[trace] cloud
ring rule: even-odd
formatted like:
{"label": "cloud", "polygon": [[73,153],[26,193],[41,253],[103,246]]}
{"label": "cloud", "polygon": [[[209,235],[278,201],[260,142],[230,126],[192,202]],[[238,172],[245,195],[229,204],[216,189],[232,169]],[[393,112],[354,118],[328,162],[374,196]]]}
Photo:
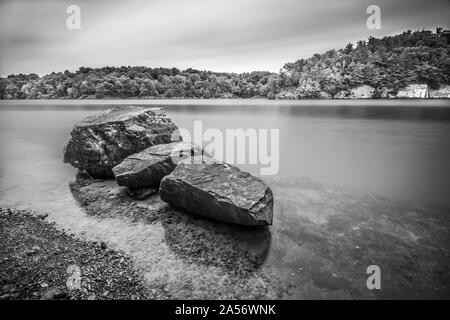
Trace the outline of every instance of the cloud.
{"label": "cloud", "polygon": [[[89,1],[43,0],[39,1],[9,0],[0,2],[0,74],[37,72],[42,74],[53,71],[74,70],[80,66],[139,65],[206,69],[235,72],[262,70],[277,71],[286,62],[309,56],[317,52],[344,46],[348,42],[366,38],[370,35],[380,36],[405,30],[441,26],[448,27],[449,15],[449,6],[447,1],[431,1],[425,5],[419,0],[375,0],[382,10],[382,30],[370,31],[365,26],[367,6],[375,1],[358,0],[260,0],[256,1],[244,0],[169,0]],[[66,8],[71,4],[77,4],[81,7],[82,25],[81,30],[67,30],[66,25]]]}

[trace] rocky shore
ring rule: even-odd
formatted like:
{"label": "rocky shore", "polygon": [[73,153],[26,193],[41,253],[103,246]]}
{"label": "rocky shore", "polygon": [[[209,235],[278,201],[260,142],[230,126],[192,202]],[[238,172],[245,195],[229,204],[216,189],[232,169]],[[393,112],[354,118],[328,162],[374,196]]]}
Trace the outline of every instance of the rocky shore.
{"label": "rocky shore", "polygon": [[114,180],[94,179],[84,176],[78,176],[78,179],[70,184],[72,194],[86,213],[103,220],[112,219],[119,219],[133,222],[139,229],[145,228],[149,234],[145,248],[141,248],[135,256],[144,267],[143,273],[149,290],[159,298],[172,299],[278,299],[284,296],[289,288],[283,286],[277,278],[273,277],[272,272],[263,266],[267,256],[271,240],[271,234],[268,226],[254,226],[250,227],[223,223],[212,219],[202,218],[197,215],[177,210],[162,200],[157,192],[145,200],[135,200],[128,195],[125,187],[118,187]]}
{"label": "rocky shore", "polygon": [[[118,145],[106,146],[107,136],[86,134],[86,139],[77,139],[84,146],[90,146],[88,165],[94,164],[96,159],[105,164],[120,157],[123,165],[114,178],[93,177],[86,166],[71,183],[73,171],[58,185],[64,193],[37,194],[35,201],[20,207],[39,210],[39,214],[33,212],[4,209],[0,210],[0,299],[414,299],[421,298],[448,299],[450,292],[449,211],[445,208],[430,208],[396,202],[342,186],[306,179],[266,178],[267,185],[234,168],[212,165],[193,167],[175,166],[162,144],[145,148],[146,152],[130,155]],[[231,213],[239,209],[241,217],[257,212],[260,205],[273,210],[265,225],[226,223],[218,216],[201,214],[197,211],[208,206],[217,205]],[[375,264],[381,268],[382,290],[370,290],[367,286],[367,267]],[[74,266],[80,269],[80,289],[70,290],[66,283],[73,275]],[[214,193],[213,178],[227,180]],[[156,189],[136,197],[129,195],[152,186]],[[119,131],[105,130],[110,133],[134,136],[127,129]],[[1,206],[16,207],[15,201],[8,201]],[[16,193],[18,197],[25,198],[31,194]],[[165,176],[160,182],[160,175],[153,176],[158,171]],[[127,120],[123,127],[134,126]],[[32,194],[38,188],[32,183]],[[250,193],[256,185],[258,193]],[[51,201],[49,207],[40,205]],[[82,164],[77,158],[73,164]],[[52,181],[51,189],[58,186]],[[51,163],[50,171],[57,166]],[[240,188],[234,186],[237,180]]]}
{"label": "rocky shore", "polygon": [[[69,185],[71,193],[83,212],[88,216],[107,224],[112,221],[118,221],[136,234],[129,234],[131,240],[113,235],[101,238],[106,244],[81,241],[56,229],[44,219],[28,212],[3,209],[0,216],[0,286],[2,299],[36,299],[47,298],[46,289],[55,287],[60,289],[65,299],[224,299],[446,299],[450,296],[448,265],[450,260],[448,211],[432,210],[394,202],[334,186],[303,180],[290,183],[271,181],[276,201],[276,213],[273,226],[247,227],[223,223],[176,210],[162,200],[157,192],[144,200],[135,200],[128,195],[126,187],[117,186],[115,180],[93,179],[81,175]],[[70,292],[66,289],[67,269],[74,261],[81,269],[81,291]],[[382,290],[368,290],[366,267],[373,264],[380,265],[382,272]],[[66,255],[57,247],[68,247]],[[53,292],[53,298],[62,297],[57,292]],[[107,296],[103,298],[104,288],[108,289]],[[118,264],[124,257],[124,264]]]}
{"label": "rocky shore", "polygon": [[177,126],[167,117],[163,107],[153,108],[132,105],[110,108],[98,114],[85,118],[73,127],[70,138],[64,149],[64,162],[69,163],[91,178],[115,178],[118,185],[127,187],[128,194],[133,198],[143,200],[159,190],[162,200],[181,210],[225,222],[248,226],[271,225],[273,218],[273,194],[269,186],[260,179],[229,164],[219,162],[209,156],[203,148],[190,142],[183,143]]}
{"label": "rocky shore", "polygon": [[[17,211],[6,208],[0,208],[0,300],[15,299],[31,299],[35,300],[62,299],[144,299],[155,298],[144,286],[141,277],[135,269],[129,256],[123,253],[109,249],[104,242],[86,242],[55,228],[54,224],[47,221],[45,215],[21,210]],[[67,285],[68,281],[75,276],[78,267],[80,271],[80,286],[75,288]]]}
{"label": "rocky shore", "polygon": [[[81,176],[69,186],[72,194],[86,213],[102,220],[115,219],[134,222],[137,230],[146,230],[145,236],[134,242],[134,246],[145,240],[144,247],[128,247],[144,276],[146,286],[158,297],[173,299],[386,299],[449,298],[449,273],[447,269],[450,259],[448,242],[449,224],[448,213],[393,202],[355,191],[305,180],[290,183],[271,181],[276,199],[276,213],[272,226],[250,227],[224,223],[175,209],[161,199],[158,192],[141,201],[130,198],[125,187],[117,186],[114,180],[93,179]],[[374,264],[382,268],[382,290],[367,290],[367,267]]]}

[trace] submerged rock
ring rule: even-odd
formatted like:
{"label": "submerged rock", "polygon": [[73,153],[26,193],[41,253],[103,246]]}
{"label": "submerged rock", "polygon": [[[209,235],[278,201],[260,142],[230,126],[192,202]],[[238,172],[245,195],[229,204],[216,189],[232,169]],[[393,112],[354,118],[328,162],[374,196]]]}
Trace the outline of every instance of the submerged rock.
{"label": "submerged rock", "polygon": [[199,164],[192,164],[186,161],[180,162],[173,172],[161,180],[160,193],[161,199],[175,207],[191,213],[226,222],[244,225],[271,225],[273,216],[273,194],[270,188],[260,179],[240,170],[236,167],[226,164],[217,163],[205,157],[206,161]]}
{"label": "submerged rock", "polygon": [[188,142],[174,142],[172,143],[156,145],[148,148],[136,154],[131,155],[118,165],[113,168],[113,172],[115,176],[117,183],[122,186],[126,186],[130,188],[134,188],[151,187],[158,188],[163,177],[171,173],[175,168],[178,162],[190,156],[196,155],[200,156],[204,153],[200,147]]}
{"label": "submerged rock", "polygon": [[75,125],[71,132],[71,138],[64,149],[64,162],[69,163],[93,176],[113,177],[112,168],[118,164],[129,155],[136,153],[152,145],[171,142],[171,135],[178,127],[167,117],[163,108],[153,108],[133,106],[111,108],[99,114],[88,117]]}
{"label": "submerged rock", "polygon": [[157,192],[159,190],[156,188],[138,188],[136,189],[127,189],[127,191],[131,198],[135,199],[136,200],[144,200],[146,199]]}

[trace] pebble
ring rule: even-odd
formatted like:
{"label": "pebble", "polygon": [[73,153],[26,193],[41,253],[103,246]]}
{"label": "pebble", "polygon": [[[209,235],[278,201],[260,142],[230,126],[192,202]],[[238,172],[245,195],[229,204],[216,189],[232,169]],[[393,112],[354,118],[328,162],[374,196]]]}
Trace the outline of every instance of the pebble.
{"label": "pebble", "polygon": [[[27,231],[31,225],[32,235],[37,237],[30,237],[23,240],[19,236],[17,241],[25,243],[25,240],[30,240],[22,251],[24,263],[34,262],[24,267],[30,268],[35,265],[37,257],[55,254],[54,259],[48,260],[55,268],[48,272],[39,273],[37,278],[30,275],[28,281],[22,281],[14,284],[19,292],[12,285],[5,282],[0,283],[0,299],[13,299],[17,298],[34,299],[78,299],[82,298],[92,300],[113,298],[118,296],[138,298],[142,289],[133,282],[138,282],[134,275],[130,261],[109,247],[106,242],[85,243],[63,235],[61,231],[52,230],[54,224],[43,218],[45,215],[34,214],[28,217],[22,217],[18,214],[19,219],[2,217],[2,223],[5,219],[4,228],[17,228],[26,225],[26,229],[18,229]],[[53,287],[53,283],[37,279],[45,277],[49,279],[59,274],[59,268],[67,276],[64,271],[66,265],[83,262],[83,270],[86,282],[84,284],[89,290],[83,289],[73,295],[63,287]],[[0,259],[0,264],[8,264],[11,258],[3,255]],[[76,253],[67,256],[68,251],[79,248],[83,251]],[[131,282],[117,287],[116,282],[126,280]],[[101,289],[97,297],[94,291]],[[105,282],[110,285],[105,291]],[[120,295],[115,294],[119,289]],[[2,212],[7,211],[0,208]],[[6,223],[10,222],[11,227]],[[70,247],[66,245],[70,242]],[[102,291],[105,296],[101,295]],[[0,277],[4,274],[0,273]]]}
{"label": "pebble", "polygon": [[48,214],[42,214],[38,215],[39,218],[43,220],[48,217]]}

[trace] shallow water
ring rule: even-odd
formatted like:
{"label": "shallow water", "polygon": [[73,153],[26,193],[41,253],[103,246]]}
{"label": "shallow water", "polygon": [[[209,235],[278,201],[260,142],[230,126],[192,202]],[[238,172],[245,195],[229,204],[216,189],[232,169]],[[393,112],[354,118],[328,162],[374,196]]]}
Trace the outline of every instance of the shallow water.
{"label": "shallow water", "polygon": [[[415,230],[414,220],[400,221],[402,214],[407,215],[418,208],[434,207],[447,214],[450,203],[450,106],[447,101],[318,102],[216,101],[114,101],[38,101],[0,102],[0,206],[48,211],[50,220],[55,221],[60,228],[69,229],[78,235],[89,239],[106,240],[114,248],[122,249],[131,254],[139,266],[143,268],[148,282],[161,281],[170,284],[180,283],[180,278],[201,279],[214,285],[221,273],[210,266],[199,267],[194,263],[187,262],[172,251],[165,238],[165,228],[159,224],[150,225],[119,218],[99,218],[87,214],[67,187],[77,172],[70,165],[62,163],[62,150],[74,123],[113,104],[147,104],[166,105],[168,114],[178,126],[192,130],[194,120],[202,120],[204,129],[275,128],[280,130],[280,170],[276,176],[263,177],[274,189],[275,199],[274,226],[270,228],[271,240],[265,243],[267,254],[262,269],[263,275],[274,274],[282,286],[291,287],[288,297],[336,297],[320,290],[338,291],[347,285],[324,276],[324,269],[329,269],[333,260],[330,256],[321,260],[320,274],[312,273],[316,281],[309,287],[310,278],[301,277],[294,281],[289,278],[305,266],[310,269],[327,250],[323,247],[310,247],[315,239],[301,238],[308,232],[334,242],[342,233],[351,244],[340,249],[351,256],[351,246],[365,238],[363,234],[355,238],[349,236],[362,226],[350,225],[351,217],[369,224],[369,229],[377,234],[395,234],[393,226],[381,226],[371,220],[378,215],[393,214],[399,225],[412,235],[404,241],[413,241],[419,232],[424,239],[437,230]],[[388,252],[369,251],[373,253],[358,262],[369,260],[375,257],[391,262]],[[305,225],[318,227],[309,232],[300,224],[297,230],[293,227],[305,219]],[[434,211],[421,208],[420,217],[429,212],[431,218],[436,219]],[[240,166],[258,175],[259,166]],[[339,297],[359,296],[353,293],[339,293]],[[347,222],[346,230],[338,230],[338,224]],[[250,280],[261,282],[259,274]],[[197,286],[198,292],[202,292],[202,286]],[[274,297],[267,292],[265,297]],[[405,236],[400,232],[397,237]]]}

